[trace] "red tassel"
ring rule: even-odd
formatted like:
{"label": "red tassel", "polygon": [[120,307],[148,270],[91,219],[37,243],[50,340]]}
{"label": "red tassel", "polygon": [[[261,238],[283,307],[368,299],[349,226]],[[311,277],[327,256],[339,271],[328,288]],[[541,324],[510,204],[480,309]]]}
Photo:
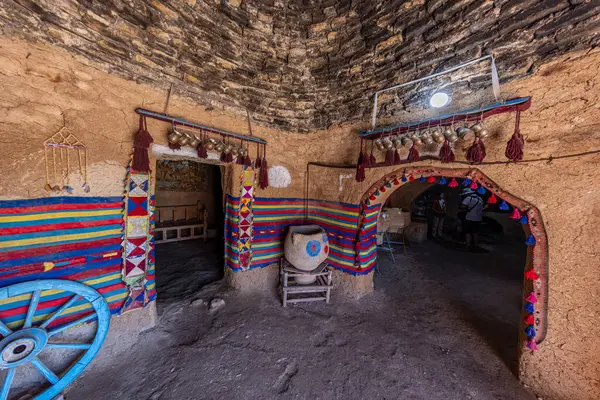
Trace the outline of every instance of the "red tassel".
{"label": "red tassel", "polygon": [[466,155],[466,159],[470,162],[474,164],[478,164],[482,162],[486,155],[486,151],[482,141],[478,138],[475,138],[474,142],[468,149]]}
{"label": "red tassel", "polygon": [[202,141],[197,150],[197,153],[200,158],[204,158],[204,159],[208,157],[208,154],[203,142]]}
{"label": "red tassel", "polygon": [[414,144],[413,144],[410,149],[409,152],[407,159],[408,163],[417,162],[420,160],[420,156],[417,150],[416,149]]}
{"label": "red tassel", "polygon": [[236,164],[240,165],[244,165],[244,157],[243,157],[240,155],[238,155],[236,159]]}
{"label": "red tassel", "polygon": [[229,153],[226,153],[225,158],[225,162],[229,163],[233,162],[233,156],[231,152],[227,152]]}
{"label": "red tassel", "polygon": [[525,272],[525,277],[529,280],[535,280],[539,279],[539,275],[537,274],[535,270],[532,269]]}
{"label": "red tassel", "polygon": [[394,164],[397,165],[403,164],[402,163],[402,159],[401,161],[400,156],[397,149],[396,151],[395,149],[394,156]]}
{"label": "red tassel", "polygon": [[496,204],[497,202],[497,198],[494,194],[490,194],[492,195],[488,198],[487,203],[492,204]]}
{"label": "red tassel", "polygon": [[259,184],[261,188],[261,189],[265,189],[269,186],[268,169],[268,164],[266,158],[266,146],[264,147],[263,156],[261,163],[259,177]]}
{"label": "red tassel", "polygon": [[365,177],[365,170],[366,158],[363,152],[363,140],[362,138],[360,144],[361,142],[360,152],[357,163],[357,169],[356,173],[355,178],[357,182],[361,182],[364,181]]}
{"label": "red tassel", "polygon": [[535,323],[535,318],[533,314],[529,314],[525,319],[524,322],[529,325],[534,325]]}
{"label": "red tassel", "polygon": [[148,172],[150,168],[149,165],[150,165],[148,153],[148,149],[153,140],[152,136],[147,131],[144,117],[140,116],[139,129],[135,136],[134,141],[134,151],[132,165],[132,170],[139,172]]}
{"label": "red tassel", "polygon": [[374,144],[372,140],[371,142],[371,151],[370,153],[368,165],[371,166],[375,166],[377,163],[376,157],[373,154],[373,150]]}
{"label": "red tassel", "polygon": [[[365,158],[361,148],[357,164],[357,169],[355,178],[357,182],[361,182],[364,181],[365,177]],[[362,147],[362,142],[361,145]]]}
{"label": "red tassel", "polygon": [[181,145],[178,143],[169,143],[169,148],[173,150],[177,150],[181,149]]}
{"label": "red tassel", "polygon": [[386,151],[386,155],[385,162],[386,165],[393,165],[394,163],[394,150],[390,150],[392,149]]}
{"label": "red tassel", "polygon": [[520,219],[522,217],[520,213],[518,208],[515,207],[512,214],[510,218],[513,219]]}
{"label": "red tassel", "polygon": [[440,160],[443,163],[450,163],[455,161],[455,156],[450,145],[448,140],[445,140],[443,145],[440,150],[439,154]]}
{"label": "red tassel", "polygon": [[511,138],[507,143],[505,155],[509,160],[514,161],[519,161],[523,159],[524,138],[520,133],[520,111],[516,112],[515,130]]}
{"label": "red tassel", "polygon": [[251,158],[250,158],[248,153],[246,153],[246,155],[244,159],[244,165],[247,166],[251,166],[252,163]]}
{"label": "red tassel", "polygon": [[409,177],[409,181],[411,182],[415,180],[414,176],[412,175],[414,174],[410,174]]}

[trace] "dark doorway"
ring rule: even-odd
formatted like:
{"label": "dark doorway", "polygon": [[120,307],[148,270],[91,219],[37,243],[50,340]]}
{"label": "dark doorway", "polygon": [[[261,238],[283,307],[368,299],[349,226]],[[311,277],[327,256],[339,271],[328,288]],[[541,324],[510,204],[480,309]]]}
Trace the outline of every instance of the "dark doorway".
{"label": "dark doorway", "polygon": [[[496,355],[516,374],[518,366],[518,348],[521,325],[521,314],[523,291],[523,276],[527,258],[527,250],[525,233],[519,220],[511,218],[511,212],[500,208],[500,203],[487,204],[488,195],[479,195],[486,206],[480,228],[480,245],[478,249],[468,249],[463,224],[458,216],[459,206],[464,198],[461,194],[465,189],[464,184],[454,188],[444,185],[416,182],[406,183],[387,199],[384,209],[399,208],[410,214],[411,224],[404,230],[408,245],[405,253],[402,246],[393,245],[395,265],[387,252],[378,252],[378,271],[374,276],[376,288],[387,292],[396,291],[402,292],[400,299],[417,298],[423,306],[417,313],[419,318],[435,313],[436,324],[445,318],[452,329],[485,342]],[[447,211],[444,221],[442,236],[434,238],[432,205],[443,193]],[[423,284],[413,285],[417,277]],[[411,279],[406,279],[407,274],[411,274]]]}
{"label": "dark doorway", "polygon": [[159,160],[157,164],[156,179],[156,223],[155,238],[157,299],[159,307],[186,298],[190,298],[205,285],[223,278],[223,196],[220,166],[205,164],[187,160]]}

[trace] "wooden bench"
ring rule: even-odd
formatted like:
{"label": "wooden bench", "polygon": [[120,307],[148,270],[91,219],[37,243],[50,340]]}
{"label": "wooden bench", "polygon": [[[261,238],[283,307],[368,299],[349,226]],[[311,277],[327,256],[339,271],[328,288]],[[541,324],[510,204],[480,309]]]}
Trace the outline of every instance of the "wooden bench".
{"label": "wooden bench", "polygon": [[202,238],[206,241],[208,232],[208,212],[201,202],[195,204],[189,205],[161,206],[156,207],[155,216],[155,243],[161,243],[174,242]]}

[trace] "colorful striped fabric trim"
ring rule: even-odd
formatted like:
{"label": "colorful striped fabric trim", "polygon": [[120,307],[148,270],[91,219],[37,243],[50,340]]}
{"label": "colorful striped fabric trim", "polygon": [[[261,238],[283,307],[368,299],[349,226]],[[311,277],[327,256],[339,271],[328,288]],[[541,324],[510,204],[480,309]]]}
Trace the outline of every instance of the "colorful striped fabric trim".
{"label": "colorful striped fabric trim", "polygon": [[[112,312],[117,314],[127,296],[127,290],[121,279],[123,221],[122,217],[123,201],[121,197],[53,197],[27,200],[0,201],[0,287],[38,279],[65,279],[81,282],[95,288],[105,297]],[[0,319],[10,327],[17,327],[24,319],[30,295],[0,301]],[[71,294],[58,291],[44,291],[33,321],[41,321],[66,302]],[[69,322],[91,311],[91,306],[81,301],[73,304],[52,325],[58,325]]]}

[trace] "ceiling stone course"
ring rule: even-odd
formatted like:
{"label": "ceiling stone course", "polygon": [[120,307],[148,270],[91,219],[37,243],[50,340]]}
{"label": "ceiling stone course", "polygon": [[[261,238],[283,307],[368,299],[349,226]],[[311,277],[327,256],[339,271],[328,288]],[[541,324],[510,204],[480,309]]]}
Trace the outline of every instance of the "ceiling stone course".
{"label": "ceiling stone course", "polygon": [[[562,0],[383,0],[159,0],[0,0],[0,27],[3,33],[58,45],[98,67],[136,81],[166,88],[173,84],[176,93],[193,98],[208,107],[222,108],[239,113],[249,110],[257,121],[284,129],[302,132],[325,128],[332,124],[368,120],[374,91],[454,66],[475,57],[494,53],[503,80],[522,78],[535,71],[543,62],[568,52],[597,46],[600,35],[600,1]],[[489,85],[489,65],[482,64],[444,82],[433,82],[382,98],[380,116],[399,118],[422,104],[424,94],[444,84],[456,95],[466,97]]]}

